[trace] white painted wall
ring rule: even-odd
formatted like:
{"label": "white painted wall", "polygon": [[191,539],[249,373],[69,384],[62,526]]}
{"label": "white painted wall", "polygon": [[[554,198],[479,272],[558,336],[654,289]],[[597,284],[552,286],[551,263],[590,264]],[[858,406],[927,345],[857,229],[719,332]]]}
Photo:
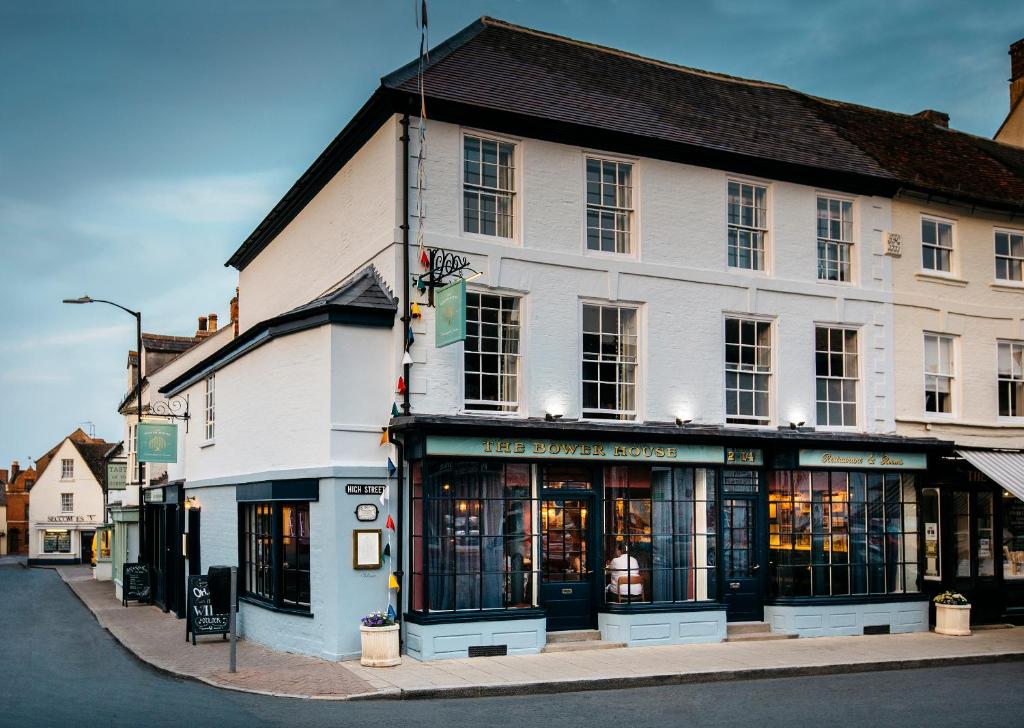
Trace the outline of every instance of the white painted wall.
{"label": "white painted wall", "polygon": [[[921,204],[913,199],[897,199],[893,204],[893,229],[901,234],[903,242],[902,256],[894,262],[894,307],[897,335],[894,347],[896,387],[897,430],[901,434],[913,436],[929,435],[954,440],[960,444],[987,447],[1024,447],[1024,418],[1012,419],[998,417],[997,363],[997,340],[1024,340],[1024,285],[995,281],[994,229],[1024,229],[1024,224],[1007,224],[1006,220],[969,213],[963,209]],[[924,407],[924,332],[954,334],[957,378],[954,389],[953,415],[925,414]],[[953,272],[949,277],[936,276],[922,271],[921,242],[921,218],[923,214],[951,220],[954,224]]]}
{"label": "white painted wall", "polygon": [[[38,477],[30,496],[31,537],[29,544],[29,558],[75,559],[81,557],[80,530],[89,531],[103,525],[105,519],[102,489],[77,449],[69,439],[65,439],[48,465]],[[71,530],[71,554],[43,554],[43,531],[48,528]],[[61,510],[61,493],[70,493],[74,495],[72,512],[66,513]],[[73,459],[73,478],[62,479],[62,459]],[[50,516],[64,517],[71,516],[72,522],[48,522]]]}

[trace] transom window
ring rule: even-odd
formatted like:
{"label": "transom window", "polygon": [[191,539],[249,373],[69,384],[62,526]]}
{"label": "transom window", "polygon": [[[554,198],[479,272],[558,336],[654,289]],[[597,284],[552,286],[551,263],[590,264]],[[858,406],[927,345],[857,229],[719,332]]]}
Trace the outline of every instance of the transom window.
{"label": "transom window", "polygon": [[818,426],[841,427],[851,427],[856,425],[858,374],[858,333],[856,329],[822,326],[818,326],[815,333],[817,422]]}
{"label": "transom window", "polygon": [[607,305],[583,304],[582,355],[583,417],[630,420],[636,417],[636,382],[638,362],[638,336],[637,309]]}
{"label": "transom window", "polygon": [[853,203],[848,200],[826,197],[817,197],[818,279],[823,280],[846,282],[852,280],[851,265],[851,256],[853,237]]}
{"label": "transom window", "polygon": [[955,377],[954,346],[954,337],[927,333],[924,338],[925,352],[925,411],[932,413],[953,413],[952,389]]}
{"label": "transom window", "polygon": [[213,440],[215,435],[215,375],[211,374],[205,378],[205,397],[204,401],[205,421],[205,440]]}
{"label": "transom window", "polygon": [[74,497],[73,493],[61,493],[61,513],[70,513],[74,511]]}
{"label": "transom window", "polygon": [[1024,417],[1024,342],[1017,341],[1013,342],[998,342],[998,379],[999,415],[1009,417]]}
{"label": "transom window", "polygon": [[922,265],[924,269],[945,272],[951,272],[951,259],[953,248],[953,224],[946,222],[922,217]]}
{"label": "transom window", "polygon": [[632,253],[631,236],[633,218],[632,173],[633,164],[605,159],[587,158],[586,163],[587,187],[587,246],[589,250],[628,254]]}
{"label": "transom window", "polygon": [[302,611],[310,611],[310,510],[308,502],[275,502],[239,504],[241,540],[240,570],[242,592],[252,598],[278,608]]}
{"label": "transom window", "polygon": [[468,135],[464,139],[464,171],[463,178],[464,232],[507,238],[513,237],[515,178],[514,158],[515,144]]}
{"label": "transom window", "polygon": [[996,231],[995,236],[995,252],[996,276],[997,280],[1020,281],[1024,280],[1024,233],[1003,231]]}
{"label": "transom window", "polygon": [[726,422],[740,424],[764,424],[770,420],[770,389],[772,370],[772,344],[771,323],[767,321],[726,318],[725,323],[725,370]]}
{"label": "transom window", "polygon": [[518,386],[520,351],[520,310],[518,297],[467,292],[467,304],[466,337],[464,351],[465,405],[467,409],[504,412],[512,412],[518,410]]}
{"label": "transom window", "polygon": [[69,479],[73,479],[74,475],[74,459],[61,459],[61,479],[67,480]]}
{"label": "transom window", "polygon": [[737,268],[755,270],[764,270],[767,232],[767,187],[734,181],[729,181],[728,186],[728,266]]}

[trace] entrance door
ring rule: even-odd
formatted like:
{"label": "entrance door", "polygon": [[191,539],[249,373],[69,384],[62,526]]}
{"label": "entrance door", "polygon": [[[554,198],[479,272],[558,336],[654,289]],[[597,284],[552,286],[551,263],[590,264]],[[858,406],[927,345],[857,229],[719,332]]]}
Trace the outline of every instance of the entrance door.
{"label": "entrance door", "polygon": [[540,502],[542,546],[540,599],[547,612],[547,630],[551,631],[589,629],[595,627],[594,594],[594,565],[597,555],[594,550],[591,525],[593,510],[593,495],[556,494],[543,496]]}
{"label": "entrance door", "polygon": [[84,564],[95,564],[94,543],[95,532],[89,531],[84,531],[80,533],[81,561]]}
{"label": "entrance door", "polygon": [[721,567],[723,575],[723,599],[727,606],[727,620],[732,621],[761,621],[763,617],[762,585],[763,581],[760,558],[758,519],[758,499],[756,495],[745,496],[725,495],[722,502],[723,532],[722,561]]}

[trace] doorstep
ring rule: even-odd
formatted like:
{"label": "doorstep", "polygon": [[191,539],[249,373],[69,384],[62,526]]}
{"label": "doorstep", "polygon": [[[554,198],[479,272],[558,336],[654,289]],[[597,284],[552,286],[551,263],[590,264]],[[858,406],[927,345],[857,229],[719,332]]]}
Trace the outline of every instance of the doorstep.
{"label": "doorstep", "polygon": [[144,604],[124,607],[114,599],[112,583],[85,579],[79,567],[61,567],[55,570],[107,630],[140,659],[164,671],[226,689],[269,695],[334,700],[460,697],[628,688],[644,686],[841,673],[1024,660],[1024,628],[980,631],[969,637],[950,638],[927,632],[901,634],[655,646],[452,659],[423,662],[405,656],[401,665],[390,668],[366,668],[355,662],[332,662],[305,656],[275,652],[241,639],[238,644],[238,673],[227,673],[227,643],[212,637],[195,647],[184,641],[184,622]]}

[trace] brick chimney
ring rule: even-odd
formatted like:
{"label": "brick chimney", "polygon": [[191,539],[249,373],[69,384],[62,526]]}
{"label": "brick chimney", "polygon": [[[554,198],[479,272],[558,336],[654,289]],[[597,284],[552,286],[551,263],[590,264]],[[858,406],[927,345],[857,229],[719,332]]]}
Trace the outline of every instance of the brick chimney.
{"label": "brick chimney", "polygon": [[10,472],[10,482],[13,482],[17,477],[20,471],[20,467],[19,462],[15,460],[16,461],[12,461]]}
{"label": "brick chimney", "polygon": [[195,336],[200,338],[208,336],[207,323],[208,320],[206,316],[199,316],[197,330]]}
{"label": "brick chimney", "polygon": [[239,332],[239,288],[236,286],[236,292],[230,303],[230,319],[233,329],[233,337],[237,337]]}
{"label": "brick chimney", "polygon": [[949,116],[947,113],[930,109],[926,109],[915,114],[914,116],[928,121],[937,126],[945,128],[949,128]]}
{"label": "brick chimney", "polygon": [[218,315],[215,313],[210,313],[208,316],[208,332],[211,334],[217,331],[218,323]]}
{"label": "brick chimney", "polygon": [[1012,110],[1024,97],[1024,37],[1010,46],[1009,51],[1011,61],[1010,92],[1010,109]]}

